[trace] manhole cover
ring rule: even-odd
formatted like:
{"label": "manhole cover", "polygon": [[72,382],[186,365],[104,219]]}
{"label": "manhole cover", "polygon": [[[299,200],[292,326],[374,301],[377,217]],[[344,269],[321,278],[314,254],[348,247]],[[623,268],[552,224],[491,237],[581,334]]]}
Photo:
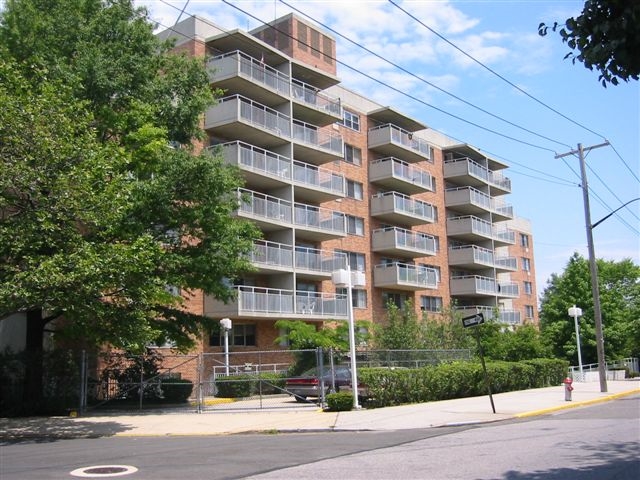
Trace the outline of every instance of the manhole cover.
{"label": "manhole cover", "polygon": [[85,478],[104,478],[121,476],[131,474],[137,472],[137,468],[132,466],[122,465],[99,465],[97,466],[90,466],[77,469],[70,472],[73,476]]}

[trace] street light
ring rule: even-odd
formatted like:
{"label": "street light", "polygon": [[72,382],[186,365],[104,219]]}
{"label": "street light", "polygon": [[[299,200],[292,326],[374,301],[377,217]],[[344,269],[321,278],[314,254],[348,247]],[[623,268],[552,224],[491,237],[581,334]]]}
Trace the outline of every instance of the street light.
{"label": "street light", "polygon": [[229,333],[232,328],[232,321],[228,318],[224,318],[219,321],[220,325],[224,332],[224,341],[225,363],[225,373],[228,377],[230,373],[229,370]]}
{"label": "street light", "polygon": [[578,359],[580,376],[580,381],[584,381],[582,360],[581,353],[580,338],[578,318],[580,316],[582,316],[582,310],[574,305],[574,306],[568,309],[568,315],[573,317],[574,319],[575,328],[577,345]]}
{"label": "street light", "polygon": [[332,280],[336,287],[347,288],[347,301],[348,323],[349,336],[351,380],[353,395],[353,409],[360,409],[358,398],[357,366],[356,361],[355,336],[354,316],[352,298],[352,286],[361,287],[365,285],[364,277],[364,273],[360,272],[354,272],[353,278],[348,261],[346,268],[337,270],[332,273]]}

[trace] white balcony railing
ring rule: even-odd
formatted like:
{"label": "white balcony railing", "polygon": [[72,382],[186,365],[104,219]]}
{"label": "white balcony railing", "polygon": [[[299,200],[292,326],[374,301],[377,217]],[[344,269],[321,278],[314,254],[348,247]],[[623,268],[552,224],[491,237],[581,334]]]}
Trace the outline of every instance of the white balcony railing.
{"label": "white balcony railing", "polygon": [[324,110],[339,117],[341,113],[341,106],[340,99],[330,96],[303,82],[294,79],[292,82],[292,95],[294,99],[302,102],[319,110]]}
{"label": "white balcony railing", "polygon": [[275,177],[287,180],[291,180],[291,162],[289,158],[239,141],[222,144],[225,162],[239,166],[241,169],[259,173],[266,176]]}
{"label": "white balcony railing", "polygon": [[[431,145],[426,141],[417,137],[412,133],[392,124],[384,124],[369,129],[368,133],[371,144],[379,143],[379,138],[388,138],[389,142],[395,144],[402,146],[403,148],[417,152],[427,160],[433,161],[432,155],[433,149]],[[373,138],[378,139],[376,142]]]}
{"label": "white balcony railing", "polygon": [[384,204],[384,199],[391,198],[393,199],[393,209],[395,212],[414,217],[418,217],[430,222],[434,222],[436,219],[436,209],[432,204],[422,201],[414,199],[401,193],[392,191],[377,194],[372,197],[372,202],[379,200]]}
{"label": "white balcony railing", "polygon": [[237,292],[237,304],[238,314],[258,314],[293,315],[304,315],[327,318],[343,318],[347,316],[347,295],[338,294],[288,290],[258,287],[254,286],[238,286],[234,287]]}
{"label": "white balcony railing", "polygon": [[379,264],[374,266],[374,283],[381,286],[392,285],[424,288],[437,288],[438,278],[436,269],[429,267],[419,266],[401,263],[391,263],[389,264]]}
{"label": "white balcony railing", "polygon": [[295,203],[294,208],[295,209],[294,220],[295,225],[307,229],[314,229],[337,234],[346,234],[346,216],[344,213],[320,207],[298,203]]}
{"label": "white balcony railing", "polygon": [[469,157],[464,157],[460,158],[457,158],[445,160],[444,165],[446,177],[447,172],[463,172],[471,176],[473,176],[501,189],[507,191],[511,191],[511,180],[503,175],[502,173],[492,171],[481,165]]}
{"label": "white balcony railing", "polygon": [[305,163],[295,160],[293,167],[293,181],[298,184],[320,190],[323,190],[336,195],[343,196],[345,187],[345,179],[344,175],[336,173],[330,170],[315,166],[315,165]]}
{"label": "white balcony railing", "polygon": [[325,129],[321,129],[316,126],[299,121],[295,121],[293,125],[293,132],[292,137],[295,141],[315,147],[327,150],[333,153],[342,154],[343,150],[343,144],[341,135]]}
{"label": "white balcony railing", "polygon": [[214,69],[212,77],[214,83],[217,78],[223,78],[234,74],[249,79],[253,82],[264,86],[279,93],[284,96],[289,96],[290,86],[291,81],[289,76],[270,66],[238,50],[230,52],[210,58],[206,65]]}
{"label": "white balcony railing", "polygon": [[279,198],[245,189],[241,188],[237,190],[240,198],[239,211],[247,216],[257,219],[262,219],[285,223],[292,223],[292,206],[290,202]]}
{"label": "white balcony railing", "polygon": [[416,184],[429,191],[434,191],[433,178],[431,174],[425,170],[393,157],[384,157],[370,162],[370,175],[375,176],[372,181],[382,178],[388,170],[392,178],[397,178],[412,184]]}
{"label": "white balcony railing", "polygon": [[396,248],[405,249],[428,255],[435,255],[437,250],[436,245],[436,239],[434,236],[419,232],[416,232],[398,227],[387,227],[385,228],[377,229],[372,232],[372,240],[374,248],[379,247],[381,248],[385,246]]}

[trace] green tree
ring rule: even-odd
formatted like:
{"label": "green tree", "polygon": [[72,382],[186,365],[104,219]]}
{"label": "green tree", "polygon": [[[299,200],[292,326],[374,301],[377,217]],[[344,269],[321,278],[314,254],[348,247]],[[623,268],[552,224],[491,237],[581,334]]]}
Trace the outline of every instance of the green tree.
{"label": "green tree", "polygon": [[[184,312],[183,302],[195,288],[227,301],[233,295],[228,283],[251,268],[246,256],[259,232],[253,224],[231,218],[238,201],[236,190],[242,182],[238,172],[207,150],[195,155],[190,142],[203,136],[200,126],[203,112],[215,102],[203,60],[175,54],[154,36],[144,10],[134,8],[130,0],[8,0],[0,17],[1,73],[0,150],[0,319],[15,312],[27,313],[27,350],[41,350],[44,327],[57,318],[57,335],[80,339],[94,345],[106,343],[140,352],[147,343],[174,340],[179,348],[188,349],[204,328],[211,330],[211,319]],[[167,287],[177,287],[181,295]]]}
{"label": "green tree", "polygon": [[[563,273],[552,275],[542,295],[540,317],[541,330],[544,338],[551,348],[556,357],[569,360],[572,364],[577,365],[577,345],[573,318],[568,316],[568,309],[574,305],[581,307],[583,315],[579,319],[582,360],[585,364],[597,362],[593,302],[589,261],[575,252],[568,262]],[[615,359],[638,355],[640,342],[640,268],[629,259],[618,262],[597,259],[605,351],[607,359]]]}
{"label": "green tree", "polygon": [[[564,58],[571,58],[573,62],[579,61],[590,70],[595,69],[600,72],[599,80],[605,88],[608,83],[616,85],[622,80],[627,81],[631,79],[638,80],[640,73],[640,18],[640,3],[636,1],[622,0],[586,0],[580,16],[568,18],[562,26],[555,22],[550,28],[554,31],[558,31],[563,42],[572,49]],[[547,34],[549,28],[544,22],[538,26],[539,35],[543,36]]]}
{"label": "green tree", "polygon": [[425,327],[424,323],[420,322],[413,306],[413,302],[408,299],[401,308],[391,301],[387,305],[387,316],[385,324],[377,324],[373,325],[373,346],[378,349],[401,350],[415,350],[424,348]]}

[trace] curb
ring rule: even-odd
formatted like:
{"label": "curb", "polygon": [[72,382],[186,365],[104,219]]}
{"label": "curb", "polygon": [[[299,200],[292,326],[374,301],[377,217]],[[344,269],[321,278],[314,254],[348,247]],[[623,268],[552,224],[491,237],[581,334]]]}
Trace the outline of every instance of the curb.
{"label": "curb", "polygon": [[552,413],[558,411],[601,403],[634,394],[640,394],[640,389],[636,389],[614,394],[599,398],[560,405],[543,409],[526,412],[514,415],[514,418],[524,418]]}

